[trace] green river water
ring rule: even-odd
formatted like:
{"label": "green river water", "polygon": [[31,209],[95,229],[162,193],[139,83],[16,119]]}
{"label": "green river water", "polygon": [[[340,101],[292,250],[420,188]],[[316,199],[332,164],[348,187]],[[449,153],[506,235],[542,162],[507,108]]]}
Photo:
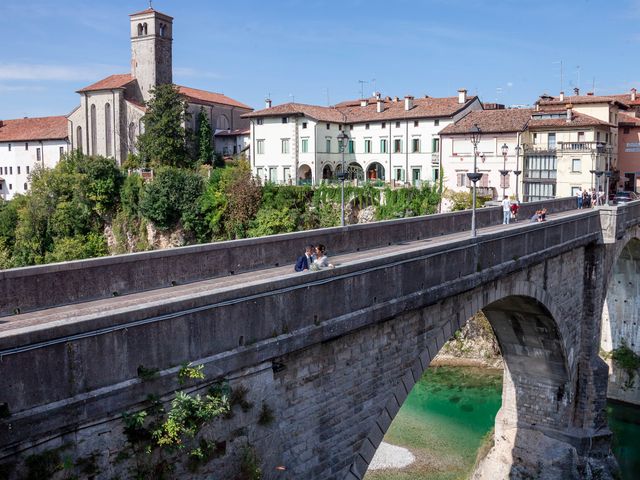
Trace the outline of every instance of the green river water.
{"label": "green river water", "polygon": [[[388,443],[408,448],[416,457],[416,463],[401,470],[369,471],[364,480],[467,480],[473,468],[478,449],[483,439],[492,429],[496,413],[501,405],[502,371],[476,367],[443,367],[429,368],[421,380],[413,389],[392,424],[384,439]],[[610,426],[614,433],[614,450],[622,469],[623,479],[632,480],[640,478],[640,408],[609,402],[608,409]]]}

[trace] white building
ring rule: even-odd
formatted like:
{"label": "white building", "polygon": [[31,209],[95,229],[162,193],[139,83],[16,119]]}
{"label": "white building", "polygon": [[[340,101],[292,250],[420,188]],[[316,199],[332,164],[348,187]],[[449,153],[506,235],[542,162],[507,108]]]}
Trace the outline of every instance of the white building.
{"label": "white building", "polygon": [[443,128],[469,113],[482,107],[477,97],[468,97],[466,90],[460,90],[457,97],[436,98],[426,97],[384,98],[378,94],[372,98],[345,102],[329,107],[291,103],[274,106],[267,100],[266,109],[242,115],[251,120],[251,144],[253,173],[261,178],[276,183],[307,183],[318,184],[321,180],[335,178],[342,170],[343,156],[337,139],[342,131],[348,138],[344,152],[344,162],[348,178],[419,184],[424,181],[438,180],[440,143],[439,133]]}
{"label": "white building", "polygon": [[[476,156],[477,172],[483,174],[477,185],[479,195],[490,196],[494,199],[502,198],[503,194],[516,197],[516,190],[520,199],[522,196],[522,142],[522,134],[526,131],[533,109],[495,109],[471,112],[466,116],[441,131],[442,152],[443,182],[446,189],[454,191],[468,191],[472,184],[467,177],[467,173],[473,172],[474,148],[471,139],[471,134],[474,127],[479,128],[479,141],[477,145]],[[507,145],[507,155],[503,156],[503,145]],[[503,176],[499,170],[509,170],[508,174]],[[519,171],[519,176],[513,173]],[[516,187],[516,181],[521,182]]]}
{"label": "white building", "polygon": [[[156,85],[172,83],[172,39],[173,18],[150,8],[143,11],[130,15],[131,73],[112,75],[80,90],[80,105],[69,114],[69,137],[72,147],[92,155],[101,155],[114,158],[119,164],[131,153],[136,153],[136,141],[142,127],[141,120],[145,112],[144,103],[150,99],[150,92]],[[197,115],[203,107],[212,127],[213,133],[248,128],[248,121],[241,118],[242,114],[252,111],[250,107],[222,94],[187,87],[179,86],[179,90],[189,104],[188,111],[191,115],[189,128],[197,130]]]}
{"label": "white building", "polygon": [[226,130],[220,130],[215,133],[215,148],[216,152],[221,154],[225,157],[245,153],[248,158],[249,154],[250,136],[250,131],[247,127],[246,129]]}
{"label": "white building", "polygon": [[0,120],[0,198],[10,200],[16,194],[25,194],[29,188],[29,175],[36,166],[41,166],[50,168],[54,167],[62,155],[70,149],[67,134],[67,121],[65,116],[54,116],[52,117],[30,118],[11,120]]}

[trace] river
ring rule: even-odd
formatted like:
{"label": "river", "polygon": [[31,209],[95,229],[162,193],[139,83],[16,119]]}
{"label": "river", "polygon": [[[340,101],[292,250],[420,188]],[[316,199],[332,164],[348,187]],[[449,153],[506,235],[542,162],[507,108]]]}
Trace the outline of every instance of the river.
{"label": "river", "polygon": [[[467,480],[473,469],[478,450],[484,438],[493,428],[495,416],[501,404],[502,370],[489,369],[480,367],[457,367],[442,366],[429,368],[409,395],[385,436],[385,442],[407,448],[414,454],[416,461],[411,465],[399,470],[369,471],[364,480]],[[607,409],[611,428],[614,433],[614,451],[622,469],[623,479],[634,480],[640,469],[640,408],[617,403],[609,402]]]}

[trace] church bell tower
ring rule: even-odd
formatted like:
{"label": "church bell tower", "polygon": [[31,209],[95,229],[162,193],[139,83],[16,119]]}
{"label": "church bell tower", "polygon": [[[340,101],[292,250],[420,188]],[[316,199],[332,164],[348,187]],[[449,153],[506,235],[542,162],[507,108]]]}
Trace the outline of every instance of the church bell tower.
{"label": "church bell tower", "polygon": [[172,83],[172,28],[173,18],[156,11],[151,7],[146,10],[130,15],[131,43],[131,74],[138,82],[144,102],[150,99],[150,90],[157,85]]}

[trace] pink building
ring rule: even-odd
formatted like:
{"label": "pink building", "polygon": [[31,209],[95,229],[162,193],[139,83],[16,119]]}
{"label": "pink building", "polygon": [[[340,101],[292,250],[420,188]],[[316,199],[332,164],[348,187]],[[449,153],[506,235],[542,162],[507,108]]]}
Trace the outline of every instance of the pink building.
{"label": "pink building", "polygon": [[620,179],[618,185],[618,189],[640,193],[640,97],[638,97],[636,89],[632,88],[629,94],[613,95],[616,99],[629,105],[630,110],[624,113],[620,113],[618,120],[619,131],[618,146],[618,167],[620,174]]}

